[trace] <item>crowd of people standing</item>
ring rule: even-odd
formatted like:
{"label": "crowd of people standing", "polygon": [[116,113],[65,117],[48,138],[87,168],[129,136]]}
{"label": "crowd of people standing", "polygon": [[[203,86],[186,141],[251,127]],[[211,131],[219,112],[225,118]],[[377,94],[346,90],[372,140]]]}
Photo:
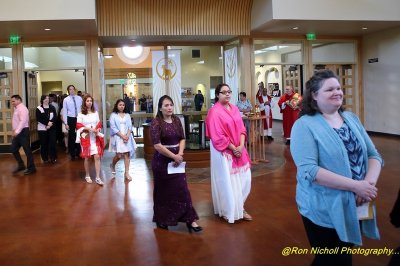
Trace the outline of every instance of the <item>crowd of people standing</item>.
{"label": "crowd of people standing", "polygon": [[[355,114],[343,111],[343,91],[335,74],[327,69],[316,73],[307,82],[303,99],[291,86],[285,86],[285,92],[277,103],[283,115],[283,134],[297,168],[297,182],[296,201],[311,247],[318,248],[350,247],[362,244],[361,235],[375,239],[379,238],[374,200],[378,197],[377,184],[383,162],[382,158]],[[212,200],[214,213],[230,224],[239,220],[252,221],[253,217],[245,210],[245,204],[251,190],[251,161],[245,145],[248,135],[242,116],[242,112],[249,112],[251,107],[245,93],[241,93],[241,98],[237,105],[230,104],[232,92],[228,84],[219,84],[215,90],[215,103],[206,116],[206,134],[210,140],[210,169]],[[158,100],[156,117],[151,122],[150,133],[155,152],[151,165],[154,179],[153,206],[154,213],[153,220],[158,228],[166,230],[180,222],[186,223],[189,232],[199,232],[204,229],[197,223],[199,217],[193,205],[186,178],[184,155],[186,138],[180,118],[173,113],[174,102],[167,94]],[[84,158],[85,182],[92,183],[88,162],[93,159],[96,173],[95,182],[101,186],[105,184],[100,175],[100,160],[104,153],[104,134],[94,99],[91,95],[77,96],[75,87],[71,85],[67,87],[69,93],[59,105],[52,95],[43,95],[36,111],[41,148],[40,155],[43,163],[56,163],[57,155],[55,149],[58,116],[68,135],[68,150],[73,161],[78,156]],[[123,157],[125,168],[124,179],[132,180],[129,170],[130,159],[134,156],[136,145],[132,135],[132,124],[126,99],[117,99],[110,117],[110,151],[115,152],[110,168],[114,178],[116,163]],[[29,142],[29,114],[19,95],[13,95],[10,102],[15,107],[12,122],[13,133],[12,150],[18,165],[13,173],[24,170],[24,174],[33,174],[36,170]],[[271,137],[270,130],[272,126],[271,115],[272,98],[261,83],[257,100],[266,118],[261,136]],[[338,254],[331,256],[317,254],[312,265],[352,264],[351,254]],[[369,205],[373,211],[371,217],[357,218],[357,207]],[[26,167],[19,153],[20,146],[24,149],[27,159]]]}

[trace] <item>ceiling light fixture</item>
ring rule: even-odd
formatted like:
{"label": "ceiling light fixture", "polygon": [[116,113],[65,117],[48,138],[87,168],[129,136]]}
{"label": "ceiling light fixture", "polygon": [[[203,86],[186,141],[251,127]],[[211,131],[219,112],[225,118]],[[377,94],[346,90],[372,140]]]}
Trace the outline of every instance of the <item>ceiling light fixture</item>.
{"label": "ceiling light fixture", "polygon": [[367,30],[369,28],[365,27],[362,27],[362,30]]}
{"label": "ceiling light fixture", "polygon": [[109,59],[110,59],[114,56],[111,54],[106,54],[105,53],[104,58]]}
{"label": "ceiling light fixture", "polygon": [[294,30],[298,30],[300,28],[296,26],[296,27],[291,28]]}
{"label": "ceiling light fixture", "polygon": [[52,29],[48,28],[43,29],[46,31],[50,31]]}

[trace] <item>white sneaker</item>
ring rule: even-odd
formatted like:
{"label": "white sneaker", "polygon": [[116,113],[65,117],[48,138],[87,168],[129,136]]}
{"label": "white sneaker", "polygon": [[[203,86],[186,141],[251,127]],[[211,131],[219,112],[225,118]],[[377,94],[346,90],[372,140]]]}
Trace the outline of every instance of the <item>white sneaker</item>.
{"label": "white sneaker", "polygon": [[99,178],[96,178],[95,181],[98,185],[103,186],[104,185],[103,181]]}
{"label": "white sneaker", "polygon": [[90,176],[86,176],[85,179],[87,183],[92,183],[92,181]]}

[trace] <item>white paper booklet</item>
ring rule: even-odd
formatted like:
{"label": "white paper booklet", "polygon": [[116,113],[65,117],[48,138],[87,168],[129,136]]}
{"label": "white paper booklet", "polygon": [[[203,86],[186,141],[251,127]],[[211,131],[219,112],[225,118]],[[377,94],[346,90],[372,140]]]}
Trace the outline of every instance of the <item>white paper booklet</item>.
{"label": "white paper booklet", "polygon": [[373,207],[372,209],[373,203],[371,202],[367,202],[357,207],[357,216],[359,220],[364,220],[373,219]]}
{"label": "white paper booklet", "polygon": [[170,162],[169,164],[168,162],[168,174],[185,173],[185,170],[186,162],[183,162],[179,164],[179,165],[175,167],[174,164],[175,164],[174,162]]}

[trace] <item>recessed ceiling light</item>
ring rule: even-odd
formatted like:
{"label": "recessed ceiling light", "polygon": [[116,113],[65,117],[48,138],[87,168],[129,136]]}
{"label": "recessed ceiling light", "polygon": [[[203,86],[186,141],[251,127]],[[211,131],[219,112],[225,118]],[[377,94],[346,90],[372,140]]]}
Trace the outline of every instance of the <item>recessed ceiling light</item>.
{"label": "recessed ceiling light", "polygon": [[110,54],[106,54],[105,56],[104,54],[104,58],[109,59],[113,57],[114,56]]}
{"label": "recessed ceiling light", "polygon": [[131,39],[132,43],[133,42],[137,41],[135,39]]}
{"label": "recessed ceiling light", "polygon": [[369,28],[365,27],[362,27],[362,30],[367,30]]}
{"label": "recessed ceiling light", "polygon": [[46,31],[50,31],[52,29],[48,28],[43,29]]}
{"label": "recessed ceiling light", "polygon": [[298,30],[300,28],[296,26],[296,27],[291,28],[294,30]]}

